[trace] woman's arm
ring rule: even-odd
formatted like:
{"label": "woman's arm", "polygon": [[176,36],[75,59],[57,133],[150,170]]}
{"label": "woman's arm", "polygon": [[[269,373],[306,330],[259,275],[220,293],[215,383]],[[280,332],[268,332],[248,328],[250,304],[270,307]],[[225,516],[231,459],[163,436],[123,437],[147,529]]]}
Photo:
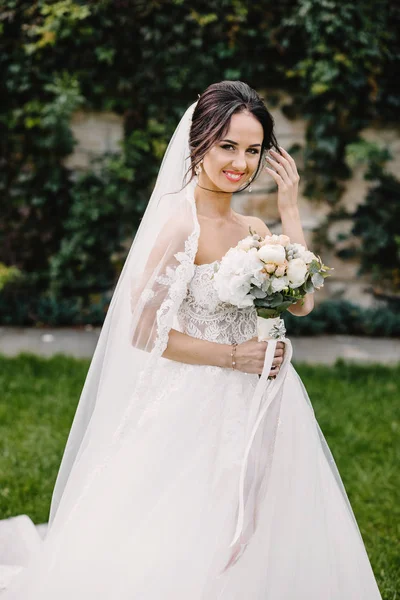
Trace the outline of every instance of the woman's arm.
{"label": "woman's arm", "polygon": [[[281,154],[270,148],[270,155],[267,159],[272,168],[266,166],[266,171],[272,176],[278,186],[278,199],[277,203],[282,223],[282,234],[289,236],[291,243],[300,243],[307,249],[301,222],[298,205],[298,187],[300,179],[294,159],[290,155],[284,148],[280,147]],[[313,294],[306,294],[303,299],[291,305],[287,310],[297,316],[304,316],[310,313],[314,307],[314,301]]]}
{"label": "woman's arm", "polygon": [[[295,206],[286,208],[281,211],[282,233],[288,236],[291,242],[300,243],[308,250],[302,227],[298,206]],[[303,300],[292,304],[288,309],[289,312],[296,316],[304,316],[310,313],[314,307],[314,299],[313,294],[310,293],[305,295]]]}
{"label": "woman's arm", "polygon": [[231,346],[228,344],[222,344],[196,338],[187,334],[182,333],[172,328],[169,333],[168,345],[162,356],[169,359],[189,364],[209,365],[227,368],[231,368]]}
{"label": "woman's arm", "polygon": [[[189,364],[206,365],[210,365],[232,369],[231,344],[222,344],[205,340],[198,339],[173,329],[170,329],[168,345],[162,356],[166,358]],[[235,369],[250,374],[261,374],[263,370],[266,350],[268,346],[268,341],[258,342],[257,336],[241,343],[237,346],[235,359],[236,363]],[[283,363],[284,349],[284,343],[278,340],[274,353],[273,364],[279,367]],[[277,373],[271,369],[269,373],[270,376],[275,376]]]}

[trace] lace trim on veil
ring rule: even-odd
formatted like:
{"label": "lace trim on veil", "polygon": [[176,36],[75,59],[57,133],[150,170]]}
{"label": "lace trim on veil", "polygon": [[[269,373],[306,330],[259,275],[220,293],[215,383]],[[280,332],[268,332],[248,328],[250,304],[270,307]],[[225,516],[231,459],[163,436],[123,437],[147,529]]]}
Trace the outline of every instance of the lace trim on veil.
{"label": "lace trim on veil", "polygon": [[174,275],[174,279],[170,285],[167,297],[163,302],[157,312],[157,336],[152,353],[158,356],[162,355],[166,348],[168,343],[168,335],[172,326],[173,320],[187,294],[187,286],[194,274],[195,270],[194,260],[197,252],[200,232],[200,226],[197,217],[197,213],[195,201],[192,191],[191,183],[189,183],[187,189],[186,197],[191,206],[194,224],[194,229],[185,242],[185,251],[173,255],[180,263],[175,270]]}

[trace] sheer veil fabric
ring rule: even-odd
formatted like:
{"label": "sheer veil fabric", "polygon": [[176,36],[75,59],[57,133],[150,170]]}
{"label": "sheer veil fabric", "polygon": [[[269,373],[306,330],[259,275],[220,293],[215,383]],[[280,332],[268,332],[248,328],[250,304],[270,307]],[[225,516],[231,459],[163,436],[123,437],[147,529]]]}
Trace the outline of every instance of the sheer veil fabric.
{"label": "sheer veil fabric", "polygon": [[[189,132],[196,100],[184,113],[166,149],[154,188],[116,286],[99,338],[82,391],[63,455],[52,496],[48,532],[52,529],[59,507],[63,505],[63,514],[67,513],[90,486],[90,482],[106,463],[115,445],[121,441],[127,428],[133,429],[146,405],[146,389],[151,381],[151,375],[167,345],[169,331],[173,325],[178,308],[186,293],[187,283],[193,275],[195,257],[200,230],[192,193],[194,181],[185,186],[185,175],[190,165]],[[24,566],[27,560],[26,541],[32,539],[32,526],[24,521],[17,526],[21,550],[13,549],[13,563],[19,555]],[[9,545],[11,523],[1,530]],[[27,527],[25,537],[20,527]]]}
{"label": "sheer veil fabric", "polygon": [[[196,180],[184,181],[190,166],[189,132],[196,101],[186,110],[166,150],[157,181],[112,298],[69,435],[53,493],[48,530],[44,543],[38,542],[29,518],[0,528],[0,539],[7,539],[9,574],[22,565],[1,595],[2,600],[88,599],[193,600],[375,600],[381,599],[358,526],[332,455],[317,422],[307,393],[291,362],[292,347],[289,339],[285,339],[285,359],[276,380],[267,380],[277,341],[268,344],[262,377],[219,368],[188,365],[162,359],[171,327],[182,330],[178,315],[196,272],[195,260],[200,232],[194,195]],[[246,395],[247,408],[244,432],[233,451],[240,457],[222,468],[214,488],[207,468],[214,462],[211,435],[215,414],[205,412],[208,401],[214,411],[217,397],[225,396],[227,412]],[[148,423],[144,420],[151,396],[166,387],[165,399]]]}

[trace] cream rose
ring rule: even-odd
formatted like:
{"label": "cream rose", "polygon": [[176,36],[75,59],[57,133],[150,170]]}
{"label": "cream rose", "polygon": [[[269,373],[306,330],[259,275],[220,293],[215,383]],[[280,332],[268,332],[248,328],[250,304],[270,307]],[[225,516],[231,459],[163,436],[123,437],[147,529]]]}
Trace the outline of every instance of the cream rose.
{"label": "cream rose", "polygon": [[284,264],[282,264],[278,266],[275,271],[275,275],[278,277],[281,277],[285,275],[286,267],[286,265]]}
{"label": "cream rose", "polygon": [[279,237],[279,242],[282,246],[286,247],[289,243],[290,245],[290,238],[287,236],[283,234],[281,234],[277,237]]}
{"label": "cream rose", "polygon": [[265,265],[265,269],[268,274],[270,274],[274,273],[277,267],[276,266],[274,263],[268,263]]}

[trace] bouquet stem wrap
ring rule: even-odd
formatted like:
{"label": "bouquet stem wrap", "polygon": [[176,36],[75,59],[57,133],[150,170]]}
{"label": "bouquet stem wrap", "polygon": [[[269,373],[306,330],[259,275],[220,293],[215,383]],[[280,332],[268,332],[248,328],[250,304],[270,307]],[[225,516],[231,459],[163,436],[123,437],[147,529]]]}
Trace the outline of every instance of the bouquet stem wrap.
{"label": "bouquet stem wrap", "polygon": [[265,318],[257,315],[257,327],[258,341],[265,341],[269,339],[279,339],[283,338],[286,331],[284,325],[284,321],[279,316],[271,318]]}

